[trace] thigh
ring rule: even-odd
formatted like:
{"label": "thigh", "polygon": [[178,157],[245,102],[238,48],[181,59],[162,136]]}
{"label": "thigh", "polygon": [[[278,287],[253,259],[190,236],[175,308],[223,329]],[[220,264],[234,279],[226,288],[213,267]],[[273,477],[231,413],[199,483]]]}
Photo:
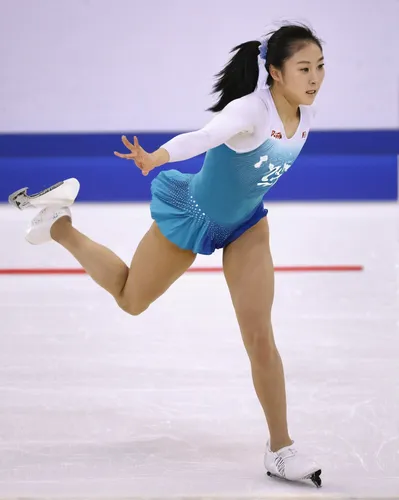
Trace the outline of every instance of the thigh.
{"label": "thigh", "polygon": [[163,294],[192,264],[196,258],[196,254],[188,250],[181,249],[167,239],[161,232],[155,222],[154,222],[139,244],[133,257],[131,264],[127,281],[123,291],[123,301],[128,304],[146,307]]}
{"label": "thigh", "polygon": [[269,230],[267,218],[263,218],[254,226],[241,235],[238,239],[225,248],[223,256],[223,267],[226,280],[240,327],[243,333],[249,330],[254,331],[271,329],[271,310],[274,297],[274,270],[269,241]]}

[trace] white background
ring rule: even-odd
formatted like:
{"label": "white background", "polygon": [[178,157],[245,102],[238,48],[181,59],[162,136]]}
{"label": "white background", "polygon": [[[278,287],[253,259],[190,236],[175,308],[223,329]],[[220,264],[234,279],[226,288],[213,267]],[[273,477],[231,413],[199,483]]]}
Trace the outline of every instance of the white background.
{"label": "white background", "polygon": [[395,0],[336,0],[332,2],[317,0],[266,2],[262,0],[204,0],[200,2],[189,0],[0,0],[0,132],[115,131],[133,131],[185,130],[199,127],[210,118],[204,110],[212,104],[210,93],[214,76],[230,58],[229,50],[236,44],[260,37],[282,19],[297,20],[310,23],[325,43],[326,81],[317,102],[319,111],[316,127],[322,129],[361,129],[396,128],[399,124],[399,33],[397,27],[399,16],[399,2]]}

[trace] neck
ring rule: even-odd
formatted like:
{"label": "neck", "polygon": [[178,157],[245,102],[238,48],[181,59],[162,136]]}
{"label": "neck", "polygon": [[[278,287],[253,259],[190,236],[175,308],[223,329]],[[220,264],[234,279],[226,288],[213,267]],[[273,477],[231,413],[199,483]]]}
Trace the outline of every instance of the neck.
{"label": "neck", "polygon": [[299,108],[297,104],[294,104],[287,99],[281,91],[274,85],[273,85],[270,90],[274,102],[279,115],[282,121],[291,121],[297,119],[299,114]]}

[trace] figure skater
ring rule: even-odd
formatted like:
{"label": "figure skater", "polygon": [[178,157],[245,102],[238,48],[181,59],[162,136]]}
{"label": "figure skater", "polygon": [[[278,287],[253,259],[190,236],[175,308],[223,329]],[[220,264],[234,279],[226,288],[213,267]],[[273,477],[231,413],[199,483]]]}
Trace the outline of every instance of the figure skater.
{"label": "figure skater", "polygon": [[218,76],[213,91],[220,94],[215,105],[209,110],[215,114],[208,124],[199,130],[178,135],[152,153],[143,150],[136,136],[131,143],[124,135],[121,140],[129,152],[114,154],[120,158],[132,160],[144,175],[163,165],[188,159],[206,152],[203,168],[196,174],[181,173],[173,169],[161,171],[151,183],[152,200],[150,206],[153,223],[137,247],[129,268],[110,250],[88,238],[72,225],[70,207],[79,192],[79,181],[71,178],[30,197],[25,187],[10,196],[9,201],[19,208],[44,207],[32,221],[26,235],[27,242],[34,244],[56,241],[73,255],[95,282],[110,293],[121,308],[131,315],[140,315],[177,280],[193,263],[197,254],[211,254],[217,249],[223,249],[223,269],[250,364],[255,391],[265,414],[270,437],[266,445],[264,465],[269,475],[291,480],[311,479],[316,486],[321,486],[321,467],[299,452],[289,434],[287,420],[285,381],[282,362],[275,343],[271,320],[271,312],[274,295],[274,270],[269,244],[269,228],[263,201],[264,195],[294,163],[306,141],[314,113],[312,105],[324,79],[324,68],[321,42],[307,26],[292,24],[283,26],[271,33],[262,41],[250,41],[233,48],[234,55]]}

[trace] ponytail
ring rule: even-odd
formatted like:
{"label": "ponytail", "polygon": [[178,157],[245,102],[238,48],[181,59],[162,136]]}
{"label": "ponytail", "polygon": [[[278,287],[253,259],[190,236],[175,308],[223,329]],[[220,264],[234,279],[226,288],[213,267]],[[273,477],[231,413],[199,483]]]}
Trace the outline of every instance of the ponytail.
{"label": "ponytail", "polygon": [[228,64],[216,75],[217,80],[213,87],[213,93],[220,93],[220,97],[216,104],[209,108],[208,111],[217,112],[221,111],[224,107],[232,101],[254,92],[257,84],[259,73],[258,59],[260,42],[258,40],[246,42],[233,48],[231,52],[237,51]]}

